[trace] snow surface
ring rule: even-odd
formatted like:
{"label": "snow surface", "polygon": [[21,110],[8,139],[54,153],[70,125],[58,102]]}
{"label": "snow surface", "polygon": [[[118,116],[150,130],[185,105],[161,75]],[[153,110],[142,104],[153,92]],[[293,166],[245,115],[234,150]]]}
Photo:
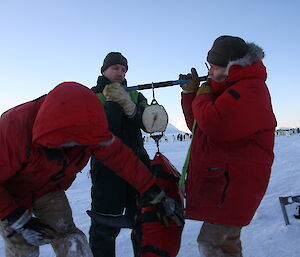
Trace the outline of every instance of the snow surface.
{"label": "snow surface", "polygon": [[[288,137],[284,136],[277,136],[275,142],[275,160],[269,185],[267,192],[250,225],[242,229],[242,241],[244,257],[296,257],[300,256],[299,236],[300,232],[300,221],[293,217],[297,204],[293,204],[286,206],[291,225],[286,226],[281,212],[278,197],[281,196],[300,195],[300,134],[296,134]],[[71,187],[67,192],[68,198],[73,210],[73,214],[76,225],[88,235],[90,219],[84,212],[90,208],[90,188],[91,184],[87,166],[82,173],[78,174],[77,178]],[[199,256],[196,241],[197,236],[202,222],[187,220],[183,233],[181,247],[178,257],[190,257]],[[183,164],[184,160],[190,141],[183,141],[167,142],[163,141],[160,145],[160,149],[173,164],[180,170]],[[130,235],[130,230],[123,229],[117,239],[117,257],[133,257],[131,246]],[[55,255],[50,245],[41,246],[40,256],[45,257],[54,257]],[[147,142],[145,146],[150,156],[153,157],[156,147],[153,140]],[[0,243],[0,256],[4,256],[3,241],[1,238]]]}

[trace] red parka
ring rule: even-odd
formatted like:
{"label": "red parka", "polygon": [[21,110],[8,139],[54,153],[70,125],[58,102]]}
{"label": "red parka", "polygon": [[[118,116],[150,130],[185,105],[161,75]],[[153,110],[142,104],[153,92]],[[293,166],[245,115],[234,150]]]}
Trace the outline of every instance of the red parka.
{"label": "red parka", "polygon": [[213,93],[200,95],[190,94],[182,94],[182,105],[186,121],[191,130],[195,118],[197,124],[192,141],[186,186],[186,218],[215,223],[231,225],[245,225],[249,224],[267,188],[273,160],[274,133],[276,122],[272,109],[270,97],[265,81],[267,77],[266,70],[261,60],[255,60],[262,50],[254,44],[249,44],[251,51],[245,58],[236,63],[231,63],[228,72],[228,78],[220,83],[211,80]]}
{"label": "red parka", "polygon": [[[59,85],[48,94],[32,101],[13,108],[2,115],[0,119],[0,218],[4,218],[19,206],[23,206],[30,209],[34,200],[49,192],[67,189],[76,177],[76,173],[82,170],[87,163],[92,154],[108,167],[115,171],[122,177],[130,182],[140,193],[144,193],[154,182],[154,178],[143,163],[139,160],[129,148],[122,144],[120,140],[112,135],[109,131],[102,104],[93,92],[87,88],[75,82],[66,82]],[[66,143],[78,146],[68,147],[59,147]]]}

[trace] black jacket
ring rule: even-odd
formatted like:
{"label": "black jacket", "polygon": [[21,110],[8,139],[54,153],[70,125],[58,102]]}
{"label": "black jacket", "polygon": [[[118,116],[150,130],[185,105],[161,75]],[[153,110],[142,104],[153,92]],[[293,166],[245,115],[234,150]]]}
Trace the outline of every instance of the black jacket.
{"label": "black jacket", "polygon": [[[105,101],[104,106],[105,111],[109,126],[110,131],[117,136],[122,139],[123,142],[134,151],[139,158],[146,164],[149,164],[149,157],[145,149],[144,149],[142,136],[141,129],[145,130],[142,121],[142,115],[144,110],[147,105],[147,99],[140,93],[136,91],[132,94],[136,96],[134,101],[137,106],[135,115],[131,118],[129,118],[125,115],[121,106],[117,103],[109,101]],[[101,93],[106,85],[111,83],[107,78],[103,76],[99,76],[97,82],[97,86],[93,87],[92,91],[96,93],[96,94]],[[122,84],[125,87],[127,87],[127,83],[125,79]]]}

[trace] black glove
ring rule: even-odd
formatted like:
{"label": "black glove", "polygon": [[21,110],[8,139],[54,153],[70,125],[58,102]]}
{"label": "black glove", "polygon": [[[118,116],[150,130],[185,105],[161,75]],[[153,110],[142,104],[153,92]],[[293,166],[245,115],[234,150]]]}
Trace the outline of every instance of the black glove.
{"label": "black glove", "polygon": [[38,246],[50,243],[51,239],[55,239],[56,232],[53,228],[41,222],[38,218],[32,217],[31,212],[23,207],[18,207],[15,211],[5,218],[8,222],[7,230],[12,232],[7,237],[12,237],[15,232],[20,233],[27,242],[32,245]]}
{"label": "black glove", "polygon": [[184,218],[183,209],[178,203],[178,202],[171,198],[167,196],[165,192],[162,190],[156,185],[154,185],[142,196],[142,200],[143,204],[150,204],[155,206],[157,210],[157,215],[161,222],[166,226],[168,226],[168,218],[175,222],[178,226],[182,226],[184,223]]}

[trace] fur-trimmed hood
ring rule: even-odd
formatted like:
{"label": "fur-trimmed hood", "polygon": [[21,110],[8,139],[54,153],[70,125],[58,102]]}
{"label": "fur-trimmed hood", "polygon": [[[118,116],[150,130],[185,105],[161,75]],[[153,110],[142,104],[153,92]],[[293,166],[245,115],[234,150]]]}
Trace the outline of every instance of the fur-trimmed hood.
{"label": "fur-trimmed hood", "polygon": [[264,58],[264,53],[262,48],[253,43],[248,43],[248,47],[249,47],[248,51],[244,57],[230,62],[226,68],[225,73],[228,77],[226,79],[220,82],[215,81],[210,79],[210,83],[212,87],[212,90],[215,95],[219,95],[230,86],[234,83],[241,80],[250,79],[257,79],[265,81],[267,77],[266,69],[261,60]]}
{"label": "fur-trimmed hood", "polygon": [[231,66],[234,65],[248,66],[254,63],[263,59],[265,55],[263,49],[259,46],[253,43],[247,43],[248,47],[248,51],[246,55],[242,58],[232,61],[229,62],[226,69],[226,74],[228,74],[228,72]]}

